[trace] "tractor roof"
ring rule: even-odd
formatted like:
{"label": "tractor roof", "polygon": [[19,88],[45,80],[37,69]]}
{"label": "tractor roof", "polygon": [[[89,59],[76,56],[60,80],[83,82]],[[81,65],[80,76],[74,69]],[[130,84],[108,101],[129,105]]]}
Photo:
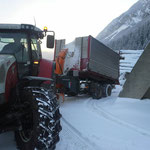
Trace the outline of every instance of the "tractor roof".
{"label": "tractor roof", "polygon": [[28,31],[33,32],[39,34],[42,39],[43,35],[43,31],[35,26],[30,24],[0,24],[0,30],[17,30]]}
{"label": "tractor roof", "polygon": [[0,29],[11,29],[9,30],[14,29],[19,29],[17,30],[22,29],[28,29],[38,31],[42,31],[42,30],[33,25],[27,24],[0,24]]}

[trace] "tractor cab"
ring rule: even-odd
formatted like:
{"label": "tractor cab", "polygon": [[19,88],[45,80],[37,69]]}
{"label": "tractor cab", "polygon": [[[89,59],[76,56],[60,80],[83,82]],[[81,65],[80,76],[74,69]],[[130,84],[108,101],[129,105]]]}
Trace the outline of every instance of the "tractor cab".
{"label": "tractor cab", "polygon": [[[51,78],[51,73],[53,69],[53,62],[48,60],[42,59],[41,49],[40,45],[41,43],[41,39],[43,39],[49,31],[45,27],[45,30],[43,31],[36,27],[32,25],[24,24],[19,25],[15,24],[0,24],[0,133],[8,131],[14,131],[17,149],[24,150],[32,150],[36,149],[40,150],[47,150],[55,148],[56,144],[59,140],[59,133],[61,130],[60,121],[59,104],[57,101],[55,93],[54,85]],[[52,35],[47,35],[47,48],[54,48],[54,31]]]}
{"label": "tractor cab", "polygon": [[[37,76],[39,67],[39,63],[42,58],[40,43],[41,45],[41,39],[43,39],[46,35],[47,29],[46,29],[43,31],[36,27],[32,25],[24,24],[19,25],[17,24],[0,24],[0,55],[6,55],[4,56],[13,55],[15,58],[17,63],[18,73],[19,78],[21,78],[24,76],[30,76],[32,75]],[[47,39],[47,46],[48,48],[52,48],[54,45],[54,37],[52,36],[48,36]]]}

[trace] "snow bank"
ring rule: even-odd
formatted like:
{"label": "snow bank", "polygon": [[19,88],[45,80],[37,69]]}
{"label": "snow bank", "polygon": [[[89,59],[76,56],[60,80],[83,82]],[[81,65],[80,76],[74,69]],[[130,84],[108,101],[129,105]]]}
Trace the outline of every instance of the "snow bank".
{"label": "snow bank", "polygon": [[65,48],[69,49],[68,50],[65,60],[64,67],[64,75],[67,74],[68,70],[70,70],[72,68],[80,69],[80,60],[81,56],[80,56],[81,54],[80,49],[76,43],[75,45],[75,41],[74,41],[70,43],[66,45],[65,44]]}

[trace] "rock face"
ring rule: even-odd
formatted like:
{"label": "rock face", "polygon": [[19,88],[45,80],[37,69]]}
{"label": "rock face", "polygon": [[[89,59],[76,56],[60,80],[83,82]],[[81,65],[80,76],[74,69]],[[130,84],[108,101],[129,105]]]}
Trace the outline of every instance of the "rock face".
{"label": "rock face", "polygon": [[97,39],[113,49],[144,49],[145,47],[148,43],[150,39],[150,0],[139,0],[138,2],[133,5],[130,9],[117,18],[112,21],[103,31],[98,34]]}

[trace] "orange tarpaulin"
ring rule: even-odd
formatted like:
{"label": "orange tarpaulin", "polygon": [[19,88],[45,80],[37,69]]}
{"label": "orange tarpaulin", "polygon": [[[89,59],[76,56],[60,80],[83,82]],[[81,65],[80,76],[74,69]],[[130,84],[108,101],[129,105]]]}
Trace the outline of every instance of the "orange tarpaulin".
{"label": "orange tarpaulin", "polygon": [[62,74],[63,74],[64,65],[65,61],[65,59],[68,49],[64,49],[60,51],[56,59],[56,65],[55,74],[61,75]]}
{"label": "orange tarpaulin", "polygon": [[[68,49],[64,49],[60,51],[56,59],[56,65],[55,74],[60,75],[64,74],[63,73],[64,66],[66,54],[67,54]],[[63,89],[63,85],[58,83],[57,85],[56,83],[56,88],[59,88],[60,89],[60,93],[57,93],[57,94],[58,100],[61,95],[64,103],[64,96]]]}

